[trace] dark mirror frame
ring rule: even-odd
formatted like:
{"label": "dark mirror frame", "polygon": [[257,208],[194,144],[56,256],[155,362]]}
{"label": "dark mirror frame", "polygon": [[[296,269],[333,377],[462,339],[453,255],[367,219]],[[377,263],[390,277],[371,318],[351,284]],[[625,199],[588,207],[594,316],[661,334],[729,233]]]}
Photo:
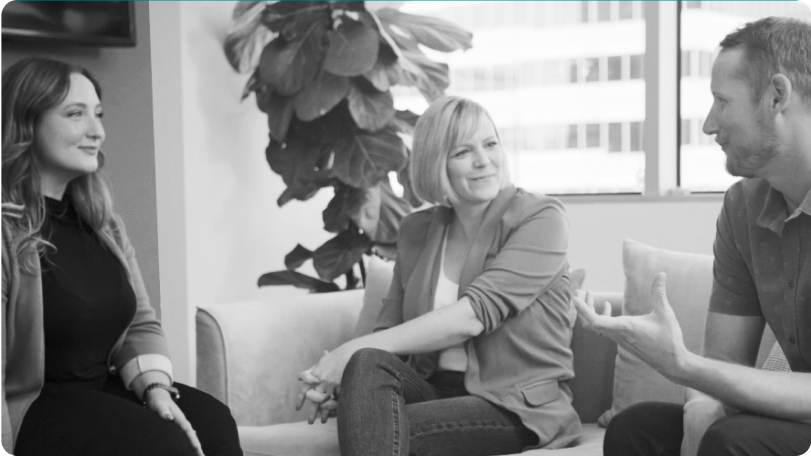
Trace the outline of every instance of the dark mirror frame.
{"label": "dark mirror frame", "polygon": [[[132,47],[137,46],[134,1],[14,1],[8,3],[2,10],[2,34],[4,40],[32,42],[51,44],[63,43],[86,46],[103,47]],[[119,24],[107,30],[92,31],[87,25],[95,25],[106,18],[112,25]],[[73,20],[75,29],[70,31],[66,23]],[[71,12],[71,17],[66,16],[65,12]]]}

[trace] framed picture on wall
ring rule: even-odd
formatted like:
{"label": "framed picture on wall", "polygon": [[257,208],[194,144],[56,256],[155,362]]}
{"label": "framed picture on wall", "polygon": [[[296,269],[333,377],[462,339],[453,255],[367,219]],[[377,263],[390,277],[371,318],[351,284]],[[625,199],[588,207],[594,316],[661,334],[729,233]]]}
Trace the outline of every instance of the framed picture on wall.
{"label": "framed picture on wall", "polygon": [[4,39],[48,43],[66,43],[89,46],[132,47],[136,45],[134,6],[132,1],[12,1],[6,5],[2,12],[2,33]]}

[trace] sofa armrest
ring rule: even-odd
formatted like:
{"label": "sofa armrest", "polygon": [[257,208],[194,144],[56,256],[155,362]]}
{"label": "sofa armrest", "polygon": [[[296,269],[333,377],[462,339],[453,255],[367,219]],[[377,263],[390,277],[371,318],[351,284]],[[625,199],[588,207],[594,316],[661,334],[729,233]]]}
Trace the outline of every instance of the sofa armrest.
{"label": "sofa armrest", "polygon": [[257,426],[306,420],[307,409],[296,412],[294,406],[298,388],[297,374],[317,363],[325,350],[333,349],[351,338],[363,303],[363,289],[325,294],[313,294],[285,303],[277,303],[253,301],[210,305],[198,308],[196,319],[197,325],[197,387],[217,398],[230,407],[237,424]]}
{"label": "sofa armrest", "polygon": [[[617,347],[616,343],[589,330],[584,329],[578,319],[575,327],[571,346],[574,353],[574,363],[575,377],[570,383],[573,395],[573,406],[577,411],[583,423],[594,423],[600,415],[611,407],[613,390],[615,360],[617,352]],[[595,309],[598,313],[602,311],[605,301],[611,302],[612,310],[612,315],[617,316],[622,314],[623,292],[594,292]]]}

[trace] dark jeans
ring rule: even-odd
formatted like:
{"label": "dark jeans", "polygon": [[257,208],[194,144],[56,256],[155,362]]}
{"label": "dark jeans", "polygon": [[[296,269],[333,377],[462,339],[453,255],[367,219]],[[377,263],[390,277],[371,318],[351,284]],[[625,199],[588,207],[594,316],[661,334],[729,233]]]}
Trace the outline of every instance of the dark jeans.
{"label": "dark jeans", "polygon": [[[746,414],[726,416],[712,424],[699,444],[698,456],[797,456],[805,454],[811,445],[811,425]],[[609,424],[604,441],[604,456],[679,456],[683,434],[683,406],[676,404],[657,402],[647,402],[630,407],[614,417]]]}
{"label": "dark jeans", "polygon": [[[24,417],[16,443],[16,456],[51,456],[90,455],[109,456],[174,456],[195,455],[188,437],[177,424],[165,420],[141,405],[134,393],[125,389],[119,377],[106,377],[94,382],[58,384],[47,384],[38,398],[33,403]],[[206,456],[242,456],[236,425],[227,407],[209,395],[191,387],[174,383],[181,393],[177,404],[196,431]]]}
{"label": "dark jeans", "polygon": [[352,356],[343,374],[338,419],[339,444],[342,456],[464,455],[469,456],[520,453],[525,447],[537,444],[537,436],[523,425],[518,416],[477,397],[469,395],[464,386],[464,374],[459,372],[438,372],[426,381],[420,377],[398,357],[388,352],[374,349],[361,349]]}

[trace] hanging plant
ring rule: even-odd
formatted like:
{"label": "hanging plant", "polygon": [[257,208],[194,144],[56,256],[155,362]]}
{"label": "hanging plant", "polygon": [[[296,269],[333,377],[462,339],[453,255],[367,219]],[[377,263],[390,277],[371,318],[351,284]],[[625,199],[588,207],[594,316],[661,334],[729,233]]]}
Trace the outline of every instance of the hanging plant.
{"label": "hanging plant", "polygon": [[[411,135],[418,116],[408,111],[396,111],[390,88],[396,85],[415,86],[429,102],[440,96],[449,85],[448,66],[428,59],[419,46],[445,52],[470,49],[472,34],[444,20],[402,13],[389,7],[369,12],[362,1],[291,1],[271,2],[239,1],[234,8],[234,25],[223,46],[228,60],[238,73],[252,73],[243,92],[243,100],[253,93],[259,109],[267,115],[270,139],[265,154],[271,169],[282,177],[286,187],[276,202],[280,207],[292,200],[307,201],[323,187],[332,187],[335,195],[323,212],[324,229],[337,235],[313,251],[298,244],[285,258],[286,270],[267,273],[259,277],[259,285],[293,285],[319,292],[339,290],[333,280],[344,275],[347,289],[358,287],[355,264],[365,282],[362,256],[373,253],[393,260],[399,223],[420,201],[415,198],[407,174],[409,151],[400,135]],[[396,173],[405,193],[403,199],[394,194],[389,181],[390,173]],[[309,277],[294,270],[311,259],[319,278]]]}

